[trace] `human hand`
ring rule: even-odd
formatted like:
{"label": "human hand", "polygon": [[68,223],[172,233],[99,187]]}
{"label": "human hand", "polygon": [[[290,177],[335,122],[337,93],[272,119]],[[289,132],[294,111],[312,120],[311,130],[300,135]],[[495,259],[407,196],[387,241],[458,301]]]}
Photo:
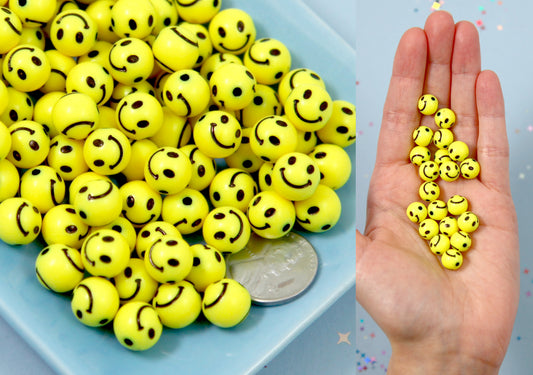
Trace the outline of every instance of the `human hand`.
{"label": "human hand", "polygon": [[[506,134],[503,97],[497,75],[490,71],[481,71],[479,37],[475,26],[467,22],[455,23],[450,14],[439,10],[428,17],[424,29],[414,28],[407,31],[399,43],[393,66],[393,72],[384,108],[375,167],[369,187],[365,235],[356,232],[356,295],[359,302],[374,319],[390,340],[392,351],[388,374],[497,374],[508,347],[519,299],[519,248],[517,219],[510,191],[509,174],[509,148]],[[419,200],[418,189],[422,181],[408,157],[413,144],[411,136],[416,126],[423,125],[436,129],[432,116],[421,116],[417,108],[417,100],[423,94],[434,94],[442,107],[449,107],[456,113],[457,121],[452,129],[456,138],[468,144],[471,155],[481,163],[481,174],[474,180],[460,179],[454,182],[437,181],[441,189],[440,199],[445,201],[456,193],[469,199],[470,209],[480,217],[480,226],[474,234],[472,248],[465,254],[463,266],[457,271],[446,270],[428,248],[428,242],[419,236],[417,226],[408,219],[405,212],[409,203]]]}

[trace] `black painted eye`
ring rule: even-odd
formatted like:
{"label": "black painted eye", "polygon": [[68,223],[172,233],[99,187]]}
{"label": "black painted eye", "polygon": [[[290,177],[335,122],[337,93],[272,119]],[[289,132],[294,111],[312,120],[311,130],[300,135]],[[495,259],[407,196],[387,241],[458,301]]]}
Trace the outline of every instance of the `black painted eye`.
{"label": "black painted eye", "polygon": [[224,38],[226,35],[225,29],[221,27],[218,28],[218,33],[220,37]]}
{"label": "black painted eye", "polygon": [[243,32],[245,27],[244,22],[242,21],[238,21],[237,24],[237,29],[239,32]]}

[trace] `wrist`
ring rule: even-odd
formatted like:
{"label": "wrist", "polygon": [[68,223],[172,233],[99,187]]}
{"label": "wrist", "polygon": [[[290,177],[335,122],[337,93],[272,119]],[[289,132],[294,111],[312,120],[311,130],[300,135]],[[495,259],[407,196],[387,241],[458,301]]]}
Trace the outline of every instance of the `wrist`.
{"label": "wrist", "polygon": [[392,344],[392,353],[387,372],[388,375],[402,375],[406,374],[413,375],[469,375],[473,374],[480,375],[497,375],[501,364],[479,358],[475,358],[459,350],[449,350],[443,346],[432,347],[432,345],[408,344]]}

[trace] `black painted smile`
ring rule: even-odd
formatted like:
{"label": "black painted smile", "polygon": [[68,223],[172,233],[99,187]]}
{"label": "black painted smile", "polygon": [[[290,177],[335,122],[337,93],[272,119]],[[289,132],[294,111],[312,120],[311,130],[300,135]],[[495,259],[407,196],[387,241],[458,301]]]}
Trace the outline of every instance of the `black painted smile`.
{"label": "black painted smile", "polygon": [[217,138],[215,133],[215,129],[217,125],[217,123],[211,123],[210,126],[212,140],[220,147],[226,149],[231,149],[235,147],[235,143],[233,143],[230,145],[226,145],[220,142]]}
{"label": "black painted smile", "polygon": [[236,216],[239,222],[239,230],[236,236],[231,238],[230,239],[230,243],[233,243],[240,238],[243,232],[243,222],[241,218],[236,212],[231,209],[230,208],[230,213]]}
{"label": "black painted smile", "polygon": [[79,122],[75,122],[69,125],[63,129],[62,133],[65,135],[67,135],[68,131],[77,126],[88,126],[92,128],[94,127],[94,121],[77,121]]}
{"label": "black painted smile", "polygon": [[252,48],[251,46],[248,50],[248,55],[251,60],[255,63],[259,65],[270,65],[270,61],[267,57],[264,61],[258,60],[252,56],[252,51],[251,53]]}
{"label": "black painted smile", "polygon": [[136,287],[136,288],[131,296],[124,298],[120,298],[121,301],[127,301],[131,300],[139,293],[141,286],[142,280],[140,279],[135,279]]}
{"label": "black painted smile", "polygon": [[320,116],[317,118],[313,120],[309,120],[303,117],[299,112],[297,106],[299,104],[299,100],[298,99],[294,99],[294,111],[298,118],[303,121],[307,123],[315,123],[320,122],[322,121],[322,117]]}
{"label": "black painted smile", "polygon": [[4,20],[16,34],[21,35],[21,31],[16,28],[12,23],[10,17],[6,17]]}
{"label": "black painted smile", "polygon": [[312,185],[312,181],[310,179],[304,184],[299,185],[291,183],[286,177],[284,173],[285,169],[285,167],[281,167],[283,168],[280,168],[280,173],[281,177],[284,182],[284,183],[293,188],[298,189],[302,189]]}
{"label": "black painted smile", "polygon": [[240,47],[232,49],[227,47],[222,44],[224,43],[219,43],[219,46],[226,50],[236,52],[234,51],[238,51],[245,47],[248,43],[250,39],[251,35],[249,34],[247,34],[245,43],[243,43]]}
{"label": "black painted smile", "polygon": [[125,210],[122,210],[122,215],[134,225],[137,226],[143,226],[147,224],[152,221],[155,217],[155,215],[153,214],[151,214],[149,219],[143,222],[136,222],[127,217],[127,214]]}
{"label": "black painted smile", "polygon": [[223,288],[221,292],[217,298],[212,302],[208,304],[205,304],[204,302],[204,308],[209,308],[215,306],[222,298],[225,294],[227,290],[228,286],[228,284],[227,282],[223,282],[222,284]]}
{"label": "black painted smile", "polygon": [[184,287],[180,285],[178,288],[178,291],[175,297],[174,297],[169,301],[165,303],[161,304],[156,301],[155,303],[155,307],[167,307],[171,305],[180,298],[181,295],[184,289]]}

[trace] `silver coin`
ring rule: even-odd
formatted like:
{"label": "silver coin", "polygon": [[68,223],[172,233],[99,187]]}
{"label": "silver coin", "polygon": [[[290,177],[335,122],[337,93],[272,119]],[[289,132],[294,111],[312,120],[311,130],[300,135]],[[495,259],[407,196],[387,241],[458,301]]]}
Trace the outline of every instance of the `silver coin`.
{"label": "silver coin", "polygon": [[291,301],[302,293],[310,286],[316,275],[318,267],[318,259],[317,254],[312,245],[303,237],[295,233],[291,232],[284,237],[277,239],[265,239],[253,233],[245,249],[230,255],[226,258],[227,272],[228,276],[241,283],[250,293],[253,303],[260,305],[278,305]]}

